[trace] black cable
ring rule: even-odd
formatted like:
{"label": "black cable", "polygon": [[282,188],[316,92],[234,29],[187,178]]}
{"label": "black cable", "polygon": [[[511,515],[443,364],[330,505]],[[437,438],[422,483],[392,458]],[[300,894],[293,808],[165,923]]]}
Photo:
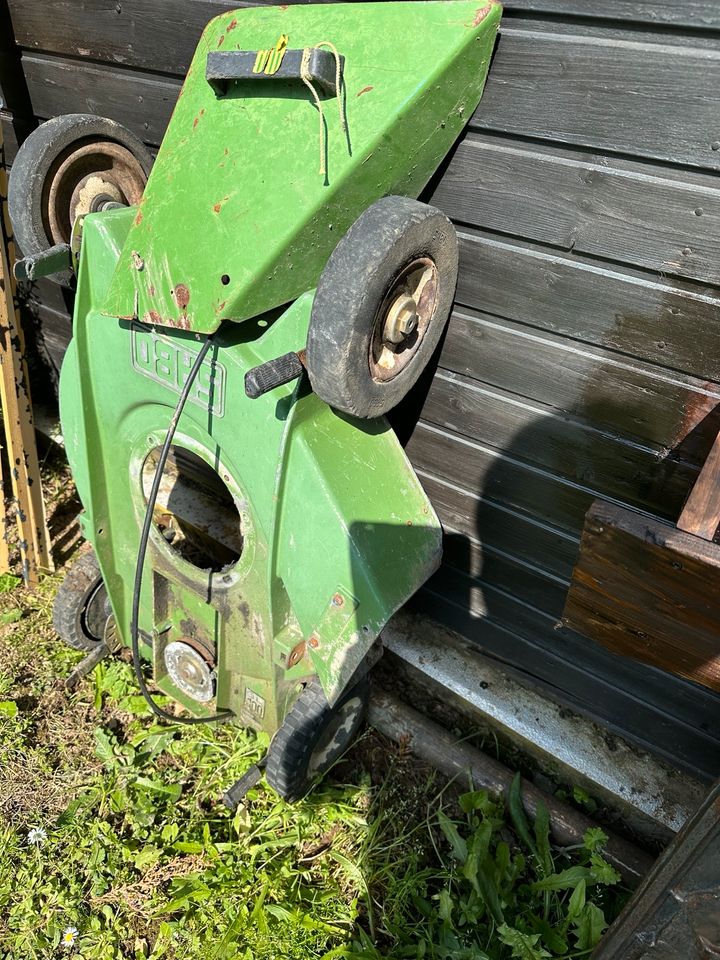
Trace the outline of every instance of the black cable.
{"label": "black cable", "polygon": [[156,703],[149,691],[143,675],[139,649],[139,629],[138,622],[143,570],[154,510],[162,477],[171,445],[179,420],[196,377],[213,343],[213,337],[208,337],[199,352],[182,390],[171,420],[160,454],[147,503],[145,516],[140,538],[135,575],[130,629],[134,672],[142,695],[156,716],[169,722],[190,725],[226,720],[234,715],[232,711],[225,710],[209,717],[178,717],[165,710]]}

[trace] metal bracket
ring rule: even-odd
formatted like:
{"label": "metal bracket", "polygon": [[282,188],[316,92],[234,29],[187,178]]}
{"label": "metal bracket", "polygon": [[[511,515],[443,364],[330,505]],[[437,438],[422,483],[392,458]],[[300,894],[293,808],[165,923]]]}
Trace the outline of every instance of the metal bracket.
{"label": "metal bracket", "polygon": [[72,692],[76,687],[81,679],[88,674],[104,659],[109,656],[111,652],[107,644],[103,641],[80,662],[71,672],[65,681],[65,688],[68,692]]}
{"label": "metal bracket", "polygon": [[[255,82],[302,81],[301,67],[304,50],[300,49],[286,49],[281,64],[275,73],[270,74],[254,72],[258,51],[213,51],[208,54],[206,70],[206,78],[219,97],[227,92],[228,84],[233,81],[250,81]],[[322,92],[329,96],[337,96],[336,77],[337,71],[335,57],[329,50],[313,48],[310,53],[307,68],[307,77]],[[341,77],[344,67],[344,57],[340,56],[340,71]]]}
{"label": "metal bracket", "polygon": [[225,806],[234,813],[250,789],[257,785],[262,777],[267,761],[267,754],[257,763],[250,767],[248,771],[225,792],[222,799]]}
{"label": "metal bracket", "polygon": [[73,266],[70,244],[61,243],[37,254],[31,255],[16,261],[14,267],[15,280],[32,282],[37,279],[68,270],[72,270]]}

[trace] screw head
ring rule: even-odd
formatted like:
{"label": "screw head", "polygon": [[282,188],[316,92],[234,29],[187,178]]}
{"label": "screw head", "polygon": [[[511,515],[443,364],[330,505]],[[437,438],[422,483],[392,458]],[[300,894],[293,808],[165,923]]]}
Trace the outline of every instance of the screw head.
{"label": "screw head", "polygon": [[319,640],[318,635],[314,634],[310,636],[308,643],[314,649],[319,646]]}
{"label": "screw head", "polygon": [[337,592],[332,598],[332,605],[338,608],[344,606],[344,599],[342,595]]}

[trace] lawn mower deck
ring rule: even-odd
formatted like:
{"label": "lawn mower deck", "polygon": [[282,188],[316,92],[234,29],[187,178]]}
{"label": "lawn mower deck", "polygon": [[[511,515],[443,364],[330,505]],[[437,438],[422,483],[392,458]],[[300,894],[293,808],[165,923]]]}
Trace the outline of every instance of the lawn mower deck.
{"label": "lawn mower deck", "polygon": [[[457,238],[445,215],[415,200],[480,100],[500,14],[499,5],[450,2],[337,4],[244,9],[211,20],[203,35],[139,205],[134,206],[112,164],[98,171],[72,162],[73,148],[113,136],[96,118],[59,118],[50,134],[34,133],[13,167],[16,233],[24,252],[35,256],[71,238],[77,278],[73,339],[63,364],[60,392],[62,433],[84,511],[82,527],[95,555],[69,583],[55,620],[64,638],[87,651],[136,644],[157,685],[199,717],[229,717],[275,735],[267,767],[270,781],[291,800],[332,763],[357,729],[367,695],[366,675],[384,625],[438,567],[441,554],[441,526],[385,415],[406,395],[436,350],[450,311],[457,273]],[[34,185],[54,178],[53,198],[68,198],[66,206],[39,220],[20,171],[32,168]],[[120,127],[116,137],[146,168],[144,148]]]}

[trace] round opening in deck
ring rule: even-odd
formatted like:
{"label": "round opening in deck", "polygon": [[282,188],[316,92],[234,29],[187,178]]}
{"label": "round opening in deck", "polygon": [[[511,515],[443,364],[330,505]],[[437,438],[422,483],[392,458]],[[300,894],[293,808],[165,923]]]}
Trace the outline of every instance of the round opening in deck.
{"label": "round opening in deck", "polygon": [[[172,444],[161,480],[153,518],[155,528],[177,556],[204,571],[218,572],[227,570],[239,560],[243,549],[243,534],[241,517],[232,494],[218,472],[199,456],[183,446]],[[142,475],[142,486],[144,498],[147,503],[160,455],[160,446],[151,450],[143,464]]]}

